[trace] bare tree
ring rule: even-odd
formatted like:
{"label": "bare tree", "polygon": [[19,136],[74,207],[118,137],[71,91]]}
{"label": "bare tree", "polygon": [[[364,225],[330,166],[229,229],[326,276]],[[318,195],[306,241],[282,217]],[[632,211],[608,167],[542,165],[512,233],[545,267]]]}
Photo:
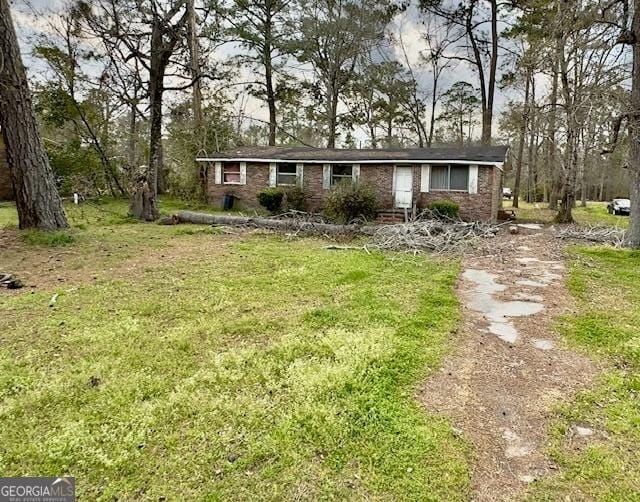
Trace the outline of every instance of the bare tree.
{"label": "bare tree", "polygon": [[[420,8],[437,16],[455,33],[455,43],[456,53],[444,56],[456,60],[466,62],[477,72],[481,100],[482,120],[482,127],[481,140],[483,144],[490,144],[492,135],[493,113],[499,52],[498,5],[497,0],[464,0],[458,3],[448,2],[444,0],[420,0]],[[489,26],[488,33],[484,27]]]}
{"label": "bare tree", "polygon": [[[126,191],[111,160],[106,144],[109,140],[108,135],[100,133],[107,129],[109,121],[117,106],[110,106],[111,95],[107,87],[109,76],[108,60],[106,65],[96,55],[92,49],[84,48],[80,39],[80,30],[77,13],[72,5],[67,5],[54,22],[50,23],[50,35],[42,35],[34,49],[35,55],[45,62],[53,74],[56,82],[67,94],[75,111],[71,118],[83,138],[98,155],[103,169],[105,178],[112,195],[125,195]],[[101,95],[101,108],[103,112],[97,120],[83,102],[92,91]],[[93,81],[83,69],[83,62],[87,62],[93,72],[99,70],[99,77]]]}
{"label": "bare tree", "polygon": [[451,25],[447,24],[439,24],[436,17],[425,11],[425,22],[426,28],[423,33],[423,37],[427,43],[427,49],[421,52],[421,57],[428,65],[431,71],[432,77],[430,116],[430,122],[427,142],[427,146],[431,147],[433,142],[435,129],[436,117],[436,109],[442,94],[439,87],[441,77],[445,71],[452,69],[454,61],[446,57],[449,53],[450,46],[454,45],[454,39],[452,35]]}
{"label": "bare tree", "polygon": [[[138,180],[138,185],[132,196],[131,211],[136,218],[152,221],[158,217],[156,198],[159,186],[159,178],[163,168],[162,161],[162,133],[163,99],[165,91],[171,89],[186,89],[193,84],[192,80],[183,86],[175,87],[167,87],[164,80],[168,76],[185,79],[183,73],[188,72],[190,64],[177,61],[173,58],[179,48],[184,48],[184,42],[187,38],[186,29],[190,12],[187,6],[187,0],[151,0],[147,2],[136,0],[99,0],[90,3],[84,2],[79,6],[92,32],[101,39],[107,52],[118,55],[121,61],[130,62],[134,60],[148,73],[148,96],[150,112],[149,153],[149,164],[146,172],[141,174]],[[167,72],[173,64],[183,71],[177,74]]]}
{"label": "bare tree", "polygon": [[513,200],[512,204],[515,208],[519,207],[520,192],[525,143],[525,137],[528,127],[531,108],[530,99],[530,91],[532,76],[532,69],[530,65],[526,70],[524,77],[525,83],[525,87],[524,100],[522,108],[522,112],[518,140],[518,150],[516,159],[514,187],[513,192]]}
{"label": "bare tree", "polygon": [[[272,146],[276,144],[277,116],[276,108],[279,94],[285,94],[284,89],[291,77],[283,74],[280,82],[276,82],[276,74],[281,73],[293,48],[290,42],[291,36],[290,7],[293,0],[231,0],[225,17],[231,25],[229,32],[232,39],[238,41],[248,52],[238,58],[242,63],[251,65],[253,70],[258,72],[259,78],[257,95],[266,101],[269,115],[269,129],[268,144]],[[278,90],[277,85],[283,89]]]}
{"label": "bare tree", "polygon": [[344,0],[337,2],[333,0],[304,0],[303,5],[304,13],[300,23],[300,38],[297,42],[297,53],[300,60],[311,64],[318,79],[318,91],[321,96],[327,132],[327,148],[334,148],[336,144],[339,100],[353,75],[359,57],[370,52],[371,48],[382,43],[386,26],[396,11],[391,1],[357,0]]}

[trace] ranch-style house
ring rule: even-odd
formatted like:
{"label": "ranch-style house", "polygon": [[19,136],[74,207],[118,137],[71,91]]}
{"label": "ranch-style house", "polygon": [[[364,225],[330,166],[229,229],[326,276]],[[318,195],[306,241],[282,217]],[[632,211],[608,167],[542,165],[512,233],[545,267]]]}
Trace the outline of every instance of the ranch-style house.
{"label": "ranch-style house", "polygon": [[476,147],[361,149],[328,149],[305,147],[239,147],[196,160],[208,163],[208,197],[211,204],[221,204],[225,195],[232,194],[237,198],[237,204],[244,208],[258,208],[257,193],[267,187],[283,187],[302,186],[308,195],[310,208],[320,210],[326,196],[333,186],[345,180],[360,180],[374,187],[382,211],[423,209],[436,200],[450,200],[460,205],[460,217],[470,220],[492,221],[496,219],[501,200],[503,167],[508,146],[482,146]]}

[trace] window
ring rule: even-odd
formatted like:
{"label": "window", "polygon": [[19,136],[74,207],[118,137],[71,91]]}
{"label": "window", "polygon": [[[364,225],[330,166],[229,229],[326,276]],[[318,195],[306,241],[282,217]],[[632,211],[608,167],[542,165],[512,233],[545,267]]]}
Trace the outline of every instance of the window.
{"label": "window", "polygon": [[277,180],[276,182],[277,186],[292,186],[296,185],[297,181],[297,169],[296,164],[288,163],[278,163],[277,166]]}
{"label": "window", "polygon": [[240,184],[241,180],[240,169],[240,163],[230,163],[228,162],[223,164],[223,184]]}
{"label": "window", "polygon": [[468,191],[468,186],[469,170],[468,166],[452,165],[449,168],[449,178],[450,180],[449,189],[453,191]]}
{"label": "window", "polygon": [[353,165],[333,165],[331,171],[331,186],[336,185],[346,180],[353,180]]}
{"label": "window", "polygon": [[469,166],[465,165],[433,165],[431,168],[430,183],[430,189],[433,191],[468,191],[469,175]]}

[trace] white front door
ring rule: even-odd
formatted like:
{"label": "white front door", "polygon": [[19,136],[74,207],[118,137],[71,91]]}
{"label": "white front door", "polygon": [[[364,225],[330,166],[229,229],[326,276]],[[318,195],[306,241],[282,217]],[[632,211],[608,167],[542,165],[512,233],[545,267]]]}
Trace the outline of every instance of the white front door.
{"label": "white front door", "polygon": [[394,204],[396,208],[412,208],[412,202],[413,168],[410,166],[398,166],[395,168],[394,193]]}

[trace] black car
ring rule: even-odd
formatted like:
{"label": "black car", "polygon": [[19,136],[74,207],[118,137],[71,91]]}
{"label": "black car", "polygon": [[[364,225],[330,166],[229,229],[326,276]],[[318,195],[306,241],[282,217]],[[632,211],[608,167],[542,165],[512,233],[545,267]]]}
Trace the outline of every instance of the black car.
{"label": "black car", "polygon": [[607,209],[610,214],[621,215],[630,215],[630,199],[624,198],[615,198],[607,205]]}

